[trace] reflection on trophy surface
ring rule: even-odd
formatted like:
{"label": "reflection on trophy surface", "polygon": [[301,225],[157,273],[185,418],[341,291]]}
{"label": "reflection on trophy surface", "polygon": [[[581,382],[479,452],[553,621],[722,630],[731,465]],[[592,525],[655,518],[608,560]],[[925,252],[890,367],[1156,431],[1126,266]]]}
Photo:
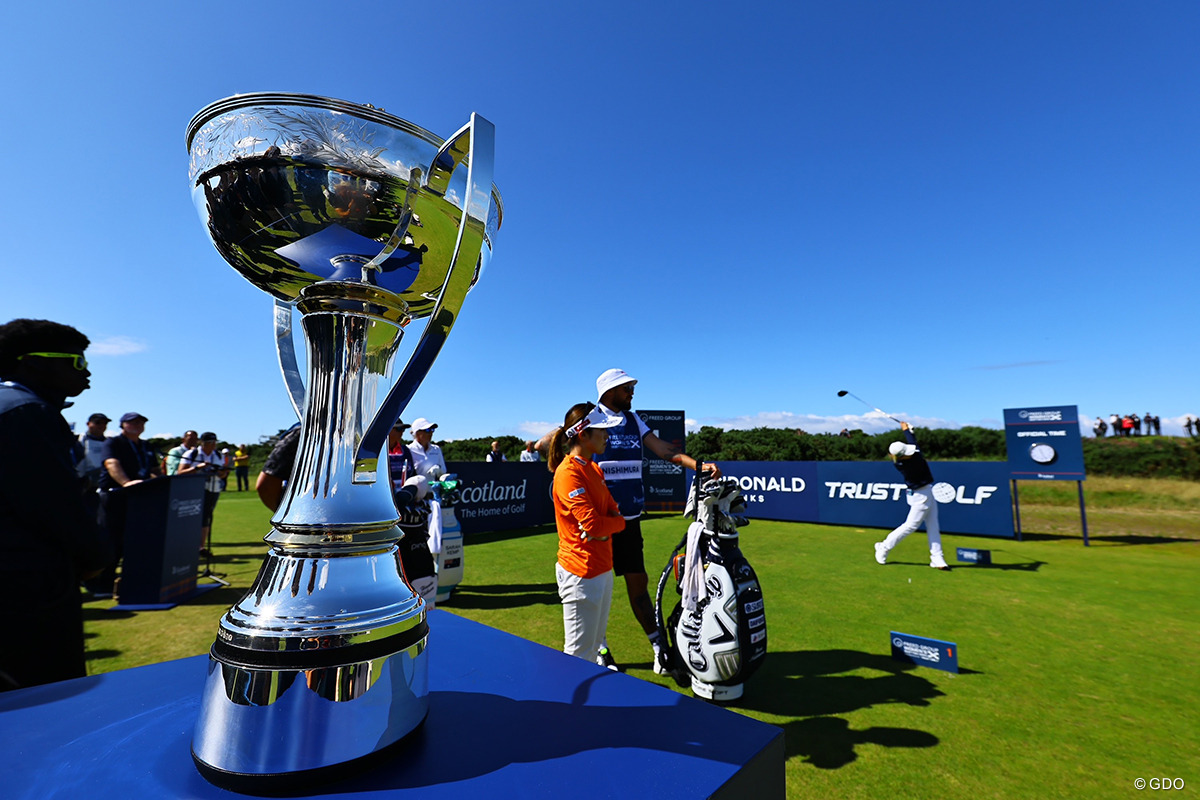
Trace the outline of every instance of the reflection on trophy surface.
{"label": "reflection on trophy surface", "polygon": [[[285,383],[302,424],[296,464],[266,540],[272,545],[252,588],[221,618],[192,747],[194,759],[207,779],[232,788],[295,783],[389,749],[423,722],[428,708],[426,608],[403,576],[396,544],[401,537],[382,450],[391,427],[430,368],[488,260],[503,211],[492,183],[494,127],[478,115],[445,142],[427,131],[373,107],[308,95],[264,93],[234,96],[204,108],[189,124],[190,180],[197,209],[218,252],[249,281],[275,298],[276,340]],[[395,369],[404,328],[421,318],[428,322],[403,371]],[[307,348],[307,386],[300,376],[291,335],[292,308],[299,311]]]}

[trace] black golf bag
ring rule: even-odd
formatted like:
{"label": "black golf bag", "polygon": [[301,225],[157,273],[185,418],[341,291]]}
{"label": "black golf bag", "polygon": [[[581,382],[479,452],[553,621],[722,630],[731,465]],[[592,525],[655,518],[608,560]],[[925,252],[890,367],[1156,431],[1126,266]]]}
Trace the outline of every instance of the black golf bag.
{"label": "black golf bag", "polygon": [[[767,634],[762,591],[755,572],[738,547],[738,528],[749,523],[741,514],[745,507],[736,478],[709,479],[701,486],[693,485],[687,511],[695,510],[695,519],[661,574],[656,591],[656,621],[664,645],[657,671],[670,673],[681,686],[689,680],[694,695],[717,702],[732,701],[742,696],[744,683],[761,664],[767,652]],[[664,591],[673,577],[680,600],[668,616],[664,617]]]}

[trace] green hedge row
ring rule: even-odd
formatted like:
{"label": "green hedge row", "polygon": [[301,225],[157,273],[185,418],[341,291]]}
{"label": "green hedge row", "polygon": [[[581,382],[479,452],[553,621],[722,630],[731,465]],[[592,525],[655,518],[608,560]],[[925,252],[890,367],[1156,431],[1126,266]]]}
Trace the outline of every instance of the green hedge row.
{"label": "green hedge row", "polygon": [[[727,430],[707,426],[687,435],[687,453],[702,460],[735,461],[831,461],[874,460],[886,458],[889,443],[904,439],[899,429],[879,434],[851,431],[849,436],[810,434],[801,430],[770,428]],[[1121,477],[1150,477],[1200,480],[1200,440],[1181,437],[1156,436],[1150,437],[1083,439],[1085,465],[1089,475]],[[1006,460],[1005,436],[1002,430],[969,426],[957,429],[918,429],[917,433],[922,449],[931,460]],[[517,461],[526,441],[516,436],[496,436],[438,442],[447,461],[483,461],[493,440],[499,441],[508,461]],[[274,435],[250,446],[252,475],[256,475],[274,443]],[[178,441],[153,442],[165,450]]]}

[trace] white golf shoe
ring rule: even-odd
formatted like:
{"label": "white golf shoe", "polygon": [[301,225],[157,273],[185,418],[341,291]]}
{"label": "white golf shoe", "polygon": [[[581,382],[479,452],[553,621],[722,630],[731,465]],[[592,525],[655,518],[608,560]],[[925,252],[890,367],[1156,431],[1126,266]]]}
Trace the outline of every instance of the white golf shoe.
{"label": "white golf shoe", "polygon": [[930,567],[936,569],[946,571],[950,571],[950,567],[941,555],[931,555]]}
{"label": "white golf shoe", "polygon": [[878,542],[874,544],[875,552],[875,559],[878,564],[882,565],[886,564],[888,550],[883,542]]}

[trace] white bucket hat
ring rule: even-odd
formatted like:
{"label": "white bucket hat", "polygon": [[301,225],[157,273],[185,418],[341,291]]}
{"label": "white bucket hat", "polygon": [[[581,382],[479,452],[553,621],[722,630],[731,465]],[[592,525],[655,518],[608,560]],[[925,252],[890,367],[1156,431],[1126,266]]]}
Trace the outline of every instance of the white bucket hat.
{"label": "white bucket hat", "polygon": [[609,369],[602,373],[597,379],[596,383],[598,394],[598,400],[609,390],[615,387],[628,383],[636,384],[637,380],[628,375],[624,370],[616,369]]}

